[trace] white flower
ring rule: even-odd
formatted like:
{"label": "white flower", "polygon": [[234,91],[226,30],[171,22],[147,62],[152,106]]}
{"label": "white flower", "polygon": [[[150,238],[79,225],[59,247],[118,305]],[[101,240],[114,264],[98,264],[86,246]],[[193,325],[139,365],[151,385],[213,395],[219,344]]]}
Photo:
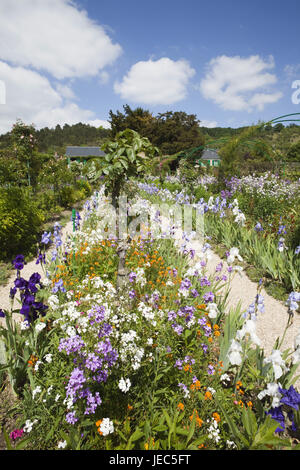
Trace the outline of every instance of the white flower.
{"label": "white flower", "polygon": [[264,363],[271,363],[273,367],[275,377],[275,381],[276,380],[282,376],[284,372],[287,372],[288,370],[284,361],[281,356],[281,354],[280,350],[273,350],[271,355],[267,358],[264,359]]}
{"label": "white flower", "polygon": [[66,447],[67,446],[67,442],[65,440],[63,441],[59,441],[57,446],[58,448],[62,448],[62,449]]}
{"label": "white flower", "polygon": [[241,329],[237,331],[236,337],[240,342],[244,337],[246,334],[250,335],[251,341],[257,345],[260,346],[260,340],[255,333],[256,327],[255,321],[254,321],[250,319],[245,322],[245,323]]}
{"label": "white flower", "polygon": [[235,260],[236,257],[239,261],[243,261],[243,259],[240,255],[239,253],[239,249],[236,247],[234,247],[230,249],[229,256],[228,255],[227,260],[228,264],[232,264]]}
{"label": "white flower", "polygon": [[226,373],[222,374],[220,377],[220,381],[225,385],[231,381],[230,376]]}
{"label": "white flower", "polygon": [[242,352],[242,346],[237,341],[233,339],[231,342],[231,344],[228,353],[228,358],[231,364],[234,365],[240,365],[242,362],[242,357],[240,353]]}
{"label": "white flower", "polygon": [[235,222],[243,226],[244,226],[246,219],[245,215],[242,213],[238,213],[235,218]]}
{"label": "white flower", "polygon": [[32,396],[34,400],[35,396],[35,395],[41,392],[41,388],[42,387],[38,386],[32,391]]}
{"label": "white flower", "polygon": [[52,361],[52,354],[49,353],[45,355],[44,358],[46,362],[51,363]]}
{"label": "white flower", "polygon": [[273,400],[271,405],[274,409],[280,405],[280,400],[282,396],[279,391],[279,386],[281,389],[281,384],[279,383],[267,383],[267,388],[258,394],[258,398],[261,400],[267,395],[273,398]]}
{"label": "white flower", "polygon": [[131,383],[129,379],[124,379],[123,376],[120,380],[118,385],[120,390],[125,393],[127,393],[129,390],[131,386]]}
{"label": "white flower", "polygon": [[232,441],[228,440],[227,439],[226,444],[228,448],[233,448],[231,449],[237,448],[236,444]]}
{"label": "white flower", "polygon": [[103,419],[100,425],[100,430],[103,436],[107,436],[107,435],[112,433],[114,432],[114,428],[113,423],[109,418],[103,418]]}
{"label": "white flower", "polygon": [[34,370],[37,371],[38,371],[39,367],[42,363],[43,362],[39,360],[35,363]]}
{"label": "white flower", "polygon": [[208,311],[209,309],[208,317],[212,319],[217,317],[217,316],[219,312],[218,307],[217,309],[217,304],[212,302],[209,302],[207,305]]}
{"label": "white flower", "polygon": [[59,300],[58,296],[57,296],[53,294],[52,296],[51,294],[47,301],[48,304],[52,310],[56,310],[59,306]]}
{"label": "white flower", "polygon": [[23,427],[23,431],[27,433],[31,432],[32,429],[34,424],[37,422],[37,419],[33,420],[35,421],[27,420],[26,419],[25,425]]}
{"label": "white flower", "polygon": [[42,322],[38,323],[37,323],[35,327],[36,331],[39,332],[43,330],[46,326],[46,324]]}
{"label": "white flower", "polygon": [[30,326],[29,322],[26,320],[25,320],[21,322],[20,325],[21,330],[25,330],[29,328]]}

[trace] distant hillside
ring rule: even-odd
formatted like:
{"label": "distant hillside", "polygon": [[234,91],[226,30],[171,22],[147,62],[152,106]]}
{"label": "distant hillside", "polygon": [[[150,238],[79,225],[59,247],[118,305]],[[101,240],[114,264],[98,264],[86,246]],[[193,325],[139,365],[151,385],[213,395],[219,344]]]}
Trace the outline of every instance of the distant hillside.
{"label": "distant hillside", "polygon": [[[55,152],[62,153],[67,145],[83,145],[96,146],[101,145],[101,141],[110,136],[110,129],[98,128],[82,123],[78,123],[74,125],[70,125],[66,124],[63,126],[58,125],[54,128],[50,128],[46,127],[36,131],[36,136],[38,144],[38,151],[47,153],[52,151]],[[5,134],[0,136],[0,150],[7,148],[10,144],[10,133]]]}

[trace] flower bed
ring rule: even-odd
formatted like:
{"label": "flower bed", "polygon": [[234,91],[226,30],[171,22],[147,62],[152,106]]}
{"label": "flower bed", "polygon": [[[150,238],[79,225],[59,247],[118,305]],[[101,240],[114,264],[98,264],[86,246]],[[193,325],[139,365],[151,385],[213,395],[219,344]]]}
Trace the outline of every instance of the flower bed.
{"label": "flower bed", "polygon": [[[45,449],[168,450],[297,448],[295,443],[299,437],[299,412],[300,394],[292,387],[294,374],[300,360],[298,340],[294,350],[284,355],[276,347],[270,357],[265,358],[255,331],[255,318],[263,307],[258,292],[247,312],[236,311],[228,312],[218,290],[238,270],[239,252],[236,248],[229,252],[230,269],[225,272],[220,265],[214,276],[208,276],[206,271],[210,250],[207,244],[196,258],[185,237],[179,247],[174,243],[172,223],[167,227],[163,237],[155,238],[149,233],[131,238],[127,251],[128,284],[123,290],[116,290],[118,242],[107,227],[99,224],[111,209],[101,189],[86,206],[86,216],[66,245],[62,246],[59,241],[59,226],[42,240],[52,241],[53,249],[45,265],[44,280],[33,274],[29,280],[22,279],[22,256],[15,260],[17,275],[12,298],[19,292],[22,306],[12,312],[23,320],[18,326],[11,322],[11,312],[0,312],[7,322],[7,328],[1,330],[7,347],[7,371],[18,398],[20,418],[16,429],[5,430],[8,446],[30,449]],[[159,217],[148,202],[137,196],[132,208],[148,207],[152,219]],[[290,301],[290,312],[296,311],[299,300],[297,296]],[[177,200],[184,201],[184,194],[177,193]],[[38,262],[43,262],[42,251]]]}

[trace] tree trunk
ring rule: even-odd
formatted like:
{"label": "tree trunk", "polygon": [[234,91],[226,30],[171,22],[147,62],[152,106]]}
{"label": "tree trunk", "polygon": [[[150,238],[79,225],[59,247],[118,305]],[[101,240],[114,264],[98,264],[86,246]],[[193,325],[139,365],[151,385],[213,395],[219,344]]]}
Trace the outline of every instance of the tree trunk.
{"label": "tree trunk", "polygon": [[119,205],[120,189],[119,185],[113,189],[112,194],[112,204],[115,210],[116,216],[117,245],[118,266],[117,277],[117,281],[116,285],[117,291],[119,291],[126,287],[128,279],[128,270],[126,266],[127,241],[120,237],[119,228]]}

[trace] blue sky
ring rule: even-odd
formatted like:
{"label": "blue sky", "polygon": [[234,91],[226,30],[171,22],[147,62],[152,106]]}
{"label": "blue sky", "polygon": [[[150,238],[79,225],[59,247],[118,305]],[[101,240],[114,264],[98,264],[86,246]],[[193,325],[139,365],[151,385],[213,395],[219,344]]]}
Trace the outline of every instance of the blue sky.
{"label": "blue sky", "polygon": [[133,108],[140,106],[156,115],[166,111],[184,111],[189,114],[195,113],[204,126],[237,127],[271,119],[284,114],[300,112],[300,103],[291,99],[300,78],[299,35],[300,0],[273,1],[267,0],[245,2],[235,0],[187,1],[167,0],[140,1],[134,0],[105,2],[93,0],[0,0],[0,86],[0,133],[8,131],[17,118],[40,127],[79,122],[106,126],[110,111],[123,111],[123,105],[128,104]]}

